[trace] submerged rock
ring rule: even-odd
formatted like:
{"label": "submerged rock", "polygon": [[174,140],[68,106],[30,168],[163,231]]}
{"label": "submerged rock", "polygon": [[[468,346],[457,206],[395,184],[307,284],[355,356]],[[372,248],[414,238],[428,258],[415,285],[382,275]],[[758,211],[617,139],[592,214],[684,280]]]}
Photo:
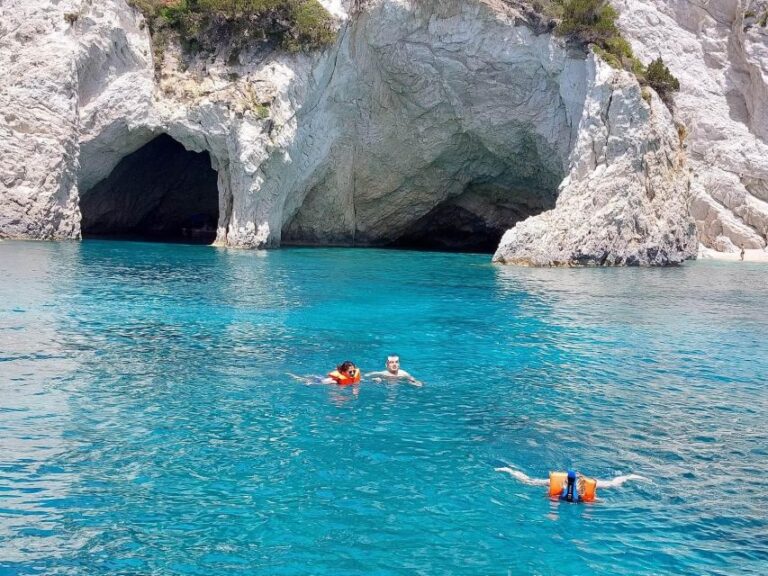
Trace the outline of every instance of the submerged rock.
{"label": "submerged rock", "polygon": [[[216,175],[214,210],[197,187],[194,220],[217,220],[216,244],[259,248],[286,244],[399,245],[492,250],[508,228],[494,260],[535,265],[616,264],[671,264],[695,256],[695,234],[689,214],[688,168],[672,116],[652,93],[647,104],[635,80],[576,48],[567,48],[525,4],[492,0],[375,0],[331,4],[340,21],[338,39],[331,48],[310,54],[289,54],[259,42],[235,54],[224,47],[213,53],[188,54],[172,41],[156,74],[148,28],[141,15],[122,0],[86,1],[5,0],[0,63],[10,80],[1,87],[0,236],[77,239],[84,232],[103,232],[107,222],[157,223],[158,214],[170,213],[184,202],[183,195],[156,187],[145,197],[131,202],[147,183],[184,179],[181,172],[132,178],[125,167],[127,183],[111,186],[108,179],[122,161],[164,134],[193,152],[207,152]],[[188,161],[166,162],[167,170],[183,170]],[[115,212],[134,209],[129,218]]]}

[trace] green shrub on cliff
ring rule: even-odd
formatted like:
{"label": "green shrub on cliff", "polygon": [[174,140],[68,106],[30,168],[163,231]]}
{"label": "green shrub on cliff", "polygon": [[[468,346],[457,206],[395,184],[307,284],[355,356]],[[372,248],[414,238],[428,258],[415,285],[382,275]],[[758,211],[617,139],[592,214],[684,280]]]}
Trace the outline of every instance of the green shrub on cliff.
{"label": "green shrub on cliff", "polygon": [[622,37],[616,23],[619,13],[605,0],[552,0],[545,10],[553,17],[559,20],[554,32],[584,45],[591,45],[594,51],[611,66],[632,72],[638,79],[641,85],[653,87],[667,105],[671,105],[671,94],[680,89],[679,81],[672,75],[660,57],[646,67],[636,58],[628,41]]}
{"label": "green shrub on cliff", "polygon": [[664,102],[669,103],[672,93],[679,90],[680,86],[679,80],[671,74],[668,68],[663,62],[662,58],[658,57],[657,59],[652,61],[647,67],[645,71],[645,82],[656,91]]}
{"label": "green shrub on cliff", "polygon": [[304,46],[323,46],[333,43],[336,37],[331,16],[317,0],[312,0],[299,3],[294,12],[295,25],[294,30],[296,34],[292,44],[289,48],[300,49]]}
{"label": "green shrub on cliff", "polygon": [[616,67],[632,68],[634,56],[630,45],[621,35],[616,23],[618,12],[605,0],[553,0],[552,7],[552,14],[560,20],[555,29],[556,33],[584,45],[593,45],[598,48],[597,52],[608,62]]}
{"label": "green shrub on cliff", "polygon": [[557,27],[558,33],[576,38],[585,44],[593,43],[603,46],[607,40],[619,36],[618,30],[615,23],[618,15],[615,9],[605,0],[562,0],[555,4],[560,6],[560,22]]}
{"label": "green shrub on cliff", "polygon": [[334,21],[332,17],[317,0],[128,0],[131,4],[143,13],[149,25],[153,38],[153,48],[158,66],[162,61],[162,48],[168,40],[171,32],[178,34],[183,46],[189,51],[205,50],[214,51],[218,46],[227,45],[231,50],[231,56],[235,56],[246,46],[256,41],[273,43],[290,51],[311,50],[321,48],[332,43],[336,37]]}

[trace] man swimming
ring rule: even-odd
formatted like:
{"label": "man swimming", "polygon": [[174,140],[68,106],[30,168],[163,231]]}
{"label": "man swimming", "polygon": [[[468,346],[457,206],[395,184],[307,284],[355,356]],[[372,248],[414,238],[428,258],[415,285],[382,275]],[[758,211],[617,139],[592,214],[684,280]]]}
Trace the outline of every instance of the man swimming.
{"label": "man swimming", "polygon": [[[618,487],[630,480],[647,480],[647,478],[635,474],[621,475],[609,480],[599,480],[588,478],[571,470],[566,473],[551,473],[550,478],[546,479],[531,478],[522,472],[509,467],[495,468],[495,471],[508,473],[513,477],[526,484],[537,486],[545,486],[550,488],[550,495],[565,501],[574,502],[593,501],[596,488],[611,488]],[[585,497],[585,491],[590,484],[592,484],[590,497]],[[550,482],[554,481],[558,482],[557,486],[553,487]]]}
{"label": "man swimming", "polygon": [[386,364],[386,371],[373,372],[365,374],[366,377],[372,377],[374,381],[379,382],[383,380],[388,380],[392,381],[400,379],[404,379],[409,383],[415,386],[423,386],[422,382],[418,381],[410,374],[400,368],[400,360],[398,355],[391,355],[387,357]]}

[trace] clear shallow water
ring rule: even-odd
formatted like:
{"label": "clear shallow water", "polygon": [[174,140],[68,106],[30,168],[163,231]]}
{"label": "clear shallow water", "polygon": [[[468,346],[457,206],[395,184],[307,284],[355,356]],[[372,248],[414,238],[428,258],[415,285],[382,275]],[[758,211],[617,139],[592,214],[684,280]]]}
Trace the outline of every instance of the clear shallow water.
{"label": "clear shallow water", "polygon": [[[292,249],[263,253],[174,245],[90,241],[82,243],[0,243],[0,574],[706,574],[764,574],[768,565],[768,404],[766,338],[768,331],[768,267],[745,264],[693,263],[674,270],[532,270],[491,266],[487,256],[369,250]],[[579,506],[551,503],[541,488],[522,485],[493,468],[512,464],[533,477],[572,465],[601,479],[634,472],[652,480],[598,492],[600,503]],[[367,370],[382,369],[386,354],[399,352],[405,368],[427,383],[423,388],[367,383],[353,390],[294,383],[285,372],[322,373],[348,357]]]}

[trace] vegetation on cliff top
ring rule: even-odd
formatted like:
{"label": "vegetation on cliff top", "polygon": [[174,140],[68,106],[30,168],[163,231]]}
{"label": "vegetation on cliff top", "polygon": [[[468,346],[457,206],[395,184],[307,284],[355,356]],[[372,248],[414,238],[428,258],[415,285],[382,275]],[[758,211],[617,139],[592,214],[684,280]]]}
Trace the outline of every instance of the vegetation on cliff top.
{"label": "vegetation on cliff top", "polygon": [[745,27],[745,30],[750,29],[756,22],[760,27],[764,28],[768,27],[768,7],[764,3],[762,6],[758,6],[753,9],[746,10],[743,15]]}
{"label": "vegetation on cliff top", "polygon": [[541,8],[559,21],[555,29],[556,33],[585,45],[592,45],[595,52],[603,58],[607,63],[616,68],[622,68],[634,73],[641,85],[653,88],[667,105],[671,105],[671,95],[680,88],[679,80],[673,76],[660,56],[646,67],[634,54],[628,41],[622,37],[616,23],[619,13],[605,0],[552,0]]}
{"label": "vegetation on cliff top", "polygon": [[257,42],[271,42],[291,52],[306,51],[321,48],[332,43],[337,38],[333,18],[317,0],[129,0],[129,4],[140,10],[145,17],[153,37],[153,46],[157,68],[162,64],[163,48],[173,33],[178,34],[184,48],[190,52],[206,51],[214,52],[218,46],[226,45],[231,49],[230,58],[236,57],[242,49]]}

